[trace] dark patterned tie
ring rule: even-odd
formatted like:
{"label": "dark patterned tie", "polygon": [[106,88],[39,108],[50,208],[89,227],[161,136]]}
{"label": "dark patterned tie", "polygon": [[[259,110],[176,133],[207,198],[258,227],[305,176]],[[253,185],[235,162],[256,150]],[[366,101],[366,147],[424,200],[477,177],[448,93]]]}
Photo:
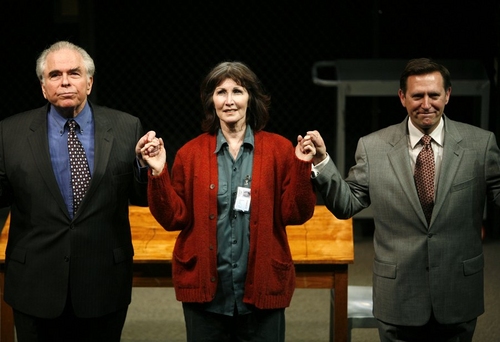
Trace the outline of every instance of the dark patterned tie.
{"label": "dark patterned tie", "polygon": [[71,176],[71,181],[73,197],[73,213],[76,213],[90,183],[91,177],[88,163],[84,149],[76,134],[76,128],[78,125],[75,120],[68,120],[69,131],[68,138],[68,147]]}
{"label": "dark patterned tie", "polygon": [[428,223],[430,222],[434,203],[434,181],[435,173],[434,156],[431,144],[431,137],[428,135],[424,135],[421,140],[423,147],[417,158],[415,168],[414,178],[420,202]]}

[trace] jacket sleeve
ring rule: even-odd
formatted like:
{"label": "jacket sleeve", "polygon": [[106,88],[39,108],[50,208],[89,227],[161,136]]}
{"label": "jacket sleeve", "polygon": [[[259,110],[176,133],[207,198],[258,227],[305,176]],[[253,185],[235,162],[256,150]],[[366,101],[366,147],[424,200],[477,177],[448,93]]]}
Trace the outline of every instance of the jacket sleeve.
{"label": "jacket sleeve", "polygon": [[486,152],[485,172],[488,189],[488,200],[494,202],[498,206],[500,206],[500,151],[496,142],[496,139],[493,133],[490,133],[487,145]]}
{"label": "jacket sleeve", "polygon": [[4,127],[3,122],[0,122],[0,207],[6,207],[11,205],[12,201],[12,197],[10,188],[6,174],[4,152],[4,140],[5,135],[3,131],[4,131]]}
{"label": "jacket sleeve", "polygon": [[342,178],[341,174],[334,163],[331,159],[315,180],[316,187],[321,195],[327,208],[339,219],[346,219],[350,218],[357,213],[370,205],[370,200],[368,188],[368,163],[363,139],[359,139],[355,156],[356,160],[356,165],[350,169],[349,174],[346,180]]}

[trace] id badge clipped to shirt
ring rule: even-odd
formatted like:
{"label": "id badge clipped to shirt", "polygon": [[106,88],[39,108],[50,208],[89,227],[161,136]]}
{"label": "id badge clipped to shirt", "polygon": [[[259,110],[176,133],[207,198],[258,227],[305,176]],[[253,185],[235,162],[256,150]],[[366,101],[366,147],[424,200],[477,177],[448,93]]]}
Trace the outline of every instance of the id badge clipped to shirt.
{"label": "id badge clipped to shirt", "polygon": [[245,212],[247,212],[250,210],[251,196],[251,190],[249,186],[250,177],[246,176],[244,183],[244,186],[239,186],[237,189],[237,194],[234,206],[234,210]]}

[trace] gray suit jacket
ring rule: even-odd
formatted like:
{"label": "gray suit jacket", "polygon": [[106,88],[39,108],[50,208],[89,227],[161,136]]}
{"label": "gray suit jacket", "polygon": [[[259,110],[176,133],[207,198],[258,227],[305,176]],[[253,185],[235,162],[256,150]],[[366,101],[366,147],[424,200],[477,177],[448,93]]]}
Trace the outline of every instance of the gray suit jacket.
{"label": "gray suit jacket", "polygon": [[82,317],[97,317],[126,307],[131,301],[133,251],[128,214],[129,198],[132,193],[146,195],[146,184],[139,184],[134,176],[135,146],[143,132],[139,119],[128,114],[104,107],[92,106],[95,123],[95,164],[89,189],[74,219],[70,217],[53,172],[48,145],[47,128],[47,106],[9,117],[0,123],[0,205],[11,205],[11,221],[6,256],[5,301],[18,310],[31,315],[44,318],[54,318],[61,314],[69,292],[76,314]]}
{"label": "gray suit jacket", "polygon": [[372,205],[375,226],[374,241],[375,257],[373,265],[373,296],[375,317],[387,323],[412,326],[426,324],[432,312],[440,323],[447,324],[467,321],[484,313],[483,286],[483,258],[481,232],[485,202],[485,198],[500,204],[500,153],[493,133],[465,124],[453,121],[443,116],[445,122],[444,151],[432,219],[428,227],[418,199],[411,168],[408,146],[407,119],[400,123],[375,132],[360,139],[356,153],[356,165],[350,169],[348,177],[344,181],[333,162],[329,163],[315,181],[328,207],[337,218],[349,218],[367,206]]}

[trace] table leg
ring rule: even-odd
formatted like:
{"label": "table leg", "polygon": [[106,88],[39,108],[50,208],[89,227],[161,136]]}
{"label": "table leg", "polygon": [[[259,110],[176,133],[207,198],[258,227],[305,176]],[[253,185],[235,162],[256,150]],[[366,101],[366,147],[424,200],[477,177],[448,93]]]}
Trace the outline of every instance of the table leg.
{"label": "table leg", "polygon": [[14,342],[14,325],[13,314],[12,310],[10,306],[4,302],[4,285],[5,275],[4,270],[0,270],[0,341],[5,342]]}
{"label": "table leg", "polygon": [[331,291],[330,320],[330,342],[342,342],[347,341],[347,298],[348,278],[347,265],[340,265],[334,275],[334,285]]}

